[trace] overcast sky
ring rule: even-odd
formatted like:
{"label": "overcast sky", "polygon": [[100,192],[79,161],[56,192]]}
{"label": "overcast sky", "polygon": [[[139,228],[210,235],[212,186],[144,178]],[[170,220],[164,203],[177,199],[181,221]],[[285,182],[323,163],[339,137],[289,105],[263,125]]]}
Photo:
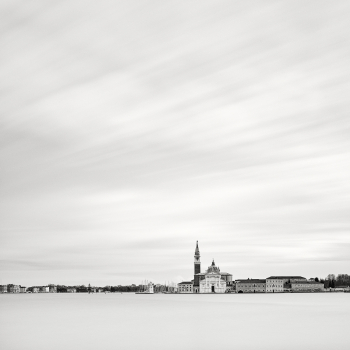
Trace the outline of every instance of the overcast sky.
{"label": "overcast sky", "polygon": [[146,279],[156,282],[191,280],[195,242],[199,240],[203,271],[214,259],[223,271],[232,273],[233,278],[265,278],[272,275],[299,275],[311,277],[350,272],[350,68],[349,1],[139,1],[28,1],[2,0],[0,10],[0,282],[26,285],[63,284],[85,284],[114,285],[140,282]]}

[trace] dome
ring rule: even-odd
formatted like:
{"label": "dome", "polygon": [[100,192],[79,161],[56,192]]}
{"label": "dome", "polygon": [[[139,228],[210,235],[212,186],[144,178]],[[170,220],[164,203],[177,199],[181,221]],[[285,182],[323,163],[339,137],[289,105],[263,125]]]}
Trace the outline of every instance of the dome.
{"label": "dome", "polygon": [[211,265],[211,266],[208,267],[207,272],[208,273],[216,273],[220,274],[220,270],[218,266],[217,268],[215,265],[214,258]]}

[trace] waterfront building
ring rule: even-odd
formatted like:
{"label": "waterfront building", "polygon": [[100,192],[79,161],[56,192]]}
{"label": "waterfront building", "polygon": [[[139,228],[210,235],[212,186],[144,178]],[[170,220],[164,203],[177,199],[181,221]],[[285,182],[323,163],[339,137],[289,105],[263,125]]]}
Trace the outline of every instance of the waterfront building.
{"label": "waterfront building", "polygon": [[192,281],[188,282],[184,282],[178,283],[178,293],[193,293],[194,286]]}
{"label": "waterfront building", "polygon": [[9,284],[8,286],[7,284],[7,292],[10,293],[20,293],[20,286],[18,285]]}
{"label": "waterfront building", "polygon": [[270,276],[270,277],[266,279],[277,280],[279,280],[283,282],[283,291],[290,291],[291,289],[291,283],[293,282],[306,281],[308,280],[304,277],[300,276]]}
{"label": "waterfront building", "polygon": [[324,284],[319,282],[309,281],[293,281],[295,282],[291,282],[291,288],[292,292],[307,292],[320,291],[324,291]]}
{"label": "waterfront building", "polygon": [[33,293],[39,293],[40,291],[40,287],[33,287],[32,290]]}
{"label": "waterfront building", "polygon": [[40,292],[43,293],[48,293],[49,291],[49,287],[47,286],[41,286],[40,288]]}
{"label": "waterfront building", "polygon": [[26,293],[26,287],[22,286],[20,286],[20,293]]}
{"label": "waterfront building", "polygon": [[72,287],[68,287],[67,289],[67,293],[76,293],[76,288]]}
{"label": "waterfront building", "polygon": [[7,285],[0,285],[0,293],[7,293]]}
{"label": "waterfront building", "polygon": [[[196,274],[201,276],[200,281],[200,293],[225,293],[226,291],[226,282],[225,278],[220,272],[220,271],[219,267],[216,267],[213,259],[211,266],[208,267],[207,271],[203,274]],[[226,277],[229,274],[225,274]]]}
{"label": "waterfront building", "polygon": [[304,277],[300,276],[271,276],[267,279],[273,279],[277,280],[278,279],[283,281],[283,283],[288,283],[302,281],[306,281],[308,280]]}
{"label": "waterfront building", "polygon": [[236,280],[236,292],[239,293],[265,293],[266,291],[266,280],[264,279],[249,279],[243,280],[245,279],[239,279],[241,280]]}
{"label": "waterfront building", "polygon": [[266,292],[269,293],[283,292],[284,290],[284,283],[282,279],[276,278],[272,276],[266,279]]}

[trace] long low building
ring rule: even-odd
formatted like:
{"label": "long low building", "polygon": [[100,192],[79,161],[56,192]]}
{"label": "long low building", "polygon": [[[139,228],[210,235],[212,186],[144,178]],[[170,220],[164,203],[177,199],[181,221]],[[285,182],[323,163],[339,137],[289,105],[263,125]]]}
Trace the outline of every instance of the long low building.
{"label": "long low building", "polygon": [[[308,280],[304,277],[300,276],[271,276],[266,279],[267,283],[267,292],[277,292],[290,291],[291,289],[291,283],[294,282],[299,282],[306,281]],[[283,288],[281,291],[281,282],[283,284]]]}
{"label": "long low building", "polygon": [[236,280],[236,293],[265,293],[266,291],[266,280],[264,279],[245,279],[247,280],[239,279],[241,280]]}
{"label": "long low building", "polygon": [[300,276],[271,276],[266,279],[282,280],[284,284],[285,283],[288,283],[300,281],[306,281],[308,280],[304,277]]}
{"label": "long low building", "polygon": [[291,288],[292,292],[298,292],[317,291],[324,291],[324,284],[319,282],[311,281],[294,281],[296,282],[291,282]]}

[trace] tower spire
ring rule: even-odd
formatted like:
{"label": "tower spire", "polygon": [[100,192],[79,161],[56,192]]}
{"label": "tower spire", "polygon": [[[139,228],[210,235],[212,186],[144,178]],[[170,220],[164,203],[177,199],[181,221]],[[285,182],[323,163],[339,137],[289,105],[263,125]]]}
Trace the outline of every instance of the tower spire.
{"label": "tower spire", "polygon": [[200,254],[198,244],[198,239],[196,242],[195,256],[200,256]]}

